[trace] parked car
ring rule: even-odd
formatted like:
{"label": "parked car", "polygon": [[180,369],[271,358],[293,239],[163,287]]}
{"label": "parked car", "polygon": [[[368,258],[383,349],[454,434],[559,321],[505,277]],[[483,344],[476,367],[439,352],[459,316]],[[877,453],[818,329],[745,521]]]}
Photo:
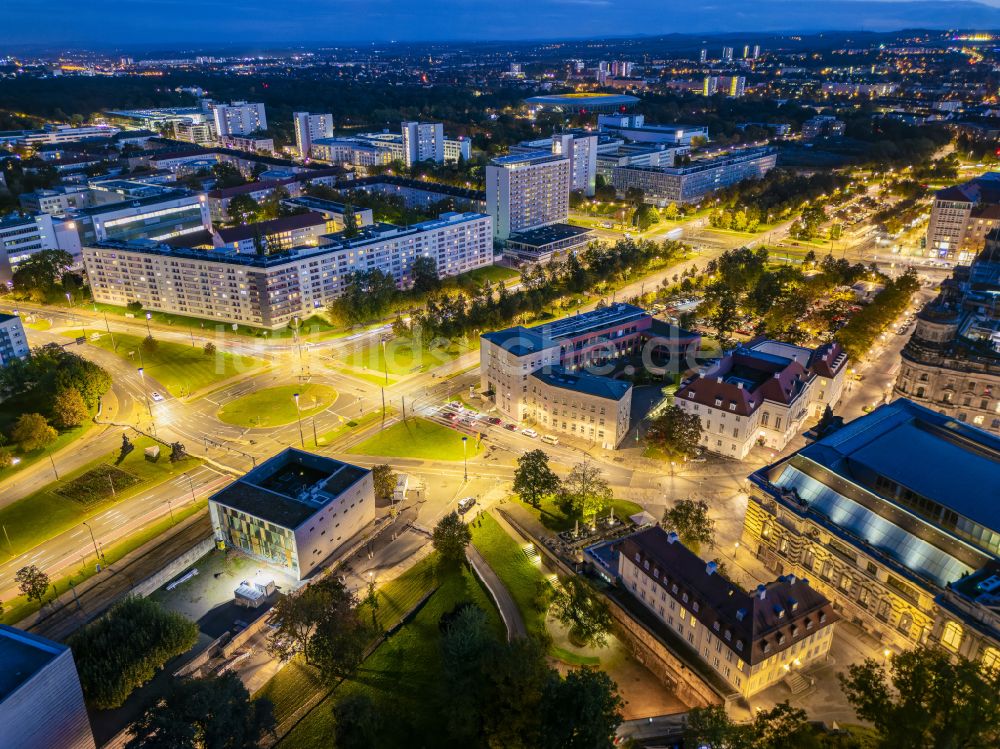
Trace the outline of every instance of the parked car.
{"label": "parked car", "polygon": [[504,425],[504,428],[510,431],[515,431],[518,429],[517,428],[516,424],[512,423],[508,423]]}
{"label": "parked car", "polygon": [[528,428],[521,430],[522,434],[528,437],[533,439],[538,437],[538,433],[535,430]]}
{"label": "parked car", "polygon": [[476,498],[472,496],[468,496],[470,497],[465,497],[459,500],[458,501],[457,509],[459,514],[463,514],[467,512],[476,502]]}
{"label": "parked car", "polygon": [[164,398],[161,394],[156,391],[152,391],[150,394],[150,398],[155,402],[160,402],[164,400]]}
{"label": "parked car", "polygon": [[501,419],[497,417],[490,417],[487,422],[493,425],[498,425],[502,423]]}

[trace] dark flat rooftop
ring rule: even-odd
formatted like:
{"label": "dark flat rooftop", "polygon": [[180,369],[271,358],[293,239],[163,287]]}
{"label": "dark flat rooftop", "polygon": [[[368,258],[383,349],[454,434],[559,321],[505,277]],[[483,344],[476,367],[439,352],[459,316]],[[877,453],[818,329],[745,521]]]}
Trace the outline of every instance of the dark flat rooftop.
{"label": "dark flat rooftop", "polygon": [[624,397],[631,388],[631,383],[606,377],[598,376],[583,372],[572,372],[562,367],[552,367],[534,372],[531,376],[551,386],[617,401]]}
{"label": "dark flat rooftop", "polygon": [[6,625],[0,625],[0,695],[0,703],[45,666],[66,650],[66,646]]}
{"label": "dark flat rooftop", "polygon": [[296,528],[362,478],[370,471],[364,468],[292,448],[288,448],[260,465],[211,497],[212,501],[286,528]]}

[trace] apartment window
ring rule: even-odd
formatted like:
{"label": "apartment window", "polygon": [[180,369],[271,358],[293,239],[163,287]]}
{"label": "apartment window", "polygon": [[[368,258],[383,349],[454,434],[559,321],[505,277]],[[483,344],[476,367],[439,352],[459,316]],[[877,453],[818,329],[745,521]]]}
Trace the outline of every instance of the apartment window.
{"label": "apartment window", "polygon": [[980,660],[981,667],[984,672],[993,675],[1000,669],[1000,650],[992,647],[988,647],[983,650]]}
{"label": "apartment window", "polygon": [[912,615],[908,612],[904,612],[900,617],[898,628],[900,632],[909,637],[911,633],[912,624],[913,620]]}

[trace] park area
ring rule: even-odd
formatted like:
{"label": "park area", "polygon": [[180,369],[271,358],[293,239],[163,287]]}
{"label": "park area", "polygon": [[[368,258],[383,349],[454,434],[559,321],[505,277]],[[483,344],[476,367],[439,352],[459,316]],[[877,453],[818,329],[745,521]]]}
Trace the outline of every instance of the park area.
{"label": "park area", "polygon": [[[442,668],[440,618],[464,602],[472,602],[487,612],[498,636],[503,629],[486,593],[466,568],[441,569],[435,555],[430,555],[394,581],[379,588],[378,616],[381,628],[391,628],[409,613],[411,617],[368,657],[353,676],[331,689],[323,685],[316,671],[296,658],[275,675],[256,696],[272,700],[278,725],[296,716],[294,711],[313,697],[326,693],[324,697],[278,745],[289,748],[330,747],[334,727],[333,705],[346,696],[361,694],[371,697],[379,714],[394,716],[387,724],[392,746],[405,746],[413,735],[435,735],[435,725],[440,718],[432,711],[426,710],[429,695],[439,690]],[[422,605],[414,609],[428,593],[432,593]]]}
{"label": "park area", "polygon": [[[432,460],[444,460],[459,461],[466,457],[472,458],[478,454],[481,448],[474,436],[464,435],[455,430],[422,418],[412,418],[398,422],[356,445],[349,450],[351,454],[393,457],[405,457]],[[467,446],[463,448],[462,438],[468,436]]]}
{"label": "park area", "polygon": [[152,346],[143,344],[144,339],[134,335],[117,333],[112,336],[105,334],[88,338],[89,343],[115,353],[144,369],[144,373],[159,383],[171,394],[177,397],[183,397],[238,375],[244,374],[264,365],[263,361],[250,357],[235,355],[218,351],[207,354],[203,348],[155,339]]}
{"label": "park area", "polygon": [[[255,427],[260,428],[281,426],[294,422],[298,418],[312,416],[328,408],[336,401],[337,391],[332,387],[321,384],[302,384],[266,388],[249,393],[224,404],[218,413],[218,418],[225,423],[243,427]],[[298,393],[298,406],[295,398]]]}

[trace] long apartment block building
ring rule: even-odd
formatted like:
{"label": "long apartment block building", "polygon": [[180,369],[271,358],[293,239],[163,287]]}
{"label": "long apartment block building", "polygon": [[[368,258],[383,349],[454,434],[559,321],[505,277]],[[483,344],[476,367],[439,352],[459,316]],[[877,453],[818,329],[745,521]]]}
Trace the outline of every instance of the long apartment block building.
{"label": "long apartment block building", "polygon": [[534,152],[509,155],[496,158],[486,168],[486,192],[487,212],[493,217],[495,237],[504,241],[517,232],[566,221],[569,213],[569,195],[572,183],[571,162],[568,157],[545,152]]}
{"label": "long apartment block building", "polygon": [[901,651],[922,644],[934,644],[991,668],[1000,668],[1000,514],[997,477],[1000,473],[1000,438],[904,399],[897,399],[847,424],[797,452],[751,474],[749,499],[742,536],[743,546],[775,573],[807,576],[845,618],[855,621],[887,646]]}
{"label": "long apartment block building", "polygon": [[926,243],[928,254],[933,257],[952,259],[961,262],[968,262],[983,248],[986,234],[994,228],[1000,227],[1000,172],[991,172],[968,182],[940,190],[935,194],[927,230]]}
{"label": "long apartment block building", "polygon": [[697,202],[714,191],[745,180],[763,178],[775,165],[777,156],[775,149],[767,146],[743,149],[719,156],[694,160],[690,164],[664,167],[649,167],[629,166],[615,167],[612,172],[612,183],[618,192],[623,194],[632,187],[642,190],[646,201],[663,206],[672,203],[683,204]]}
{"label": "long apartment block building", "polygon": [[137,300],[148,309],[273,329],[287,325],[295,317],[307,317],[341,295],[353,272],[378,269],[393,276],[400,286],[408,285],[413,262],[420,256],[432,257],[442,278],[493,264],[492,224],[489,216],[475,213],[444,213],[437,219],[405,228],[384,224],[363,227],[359,235],[348,239],[339,234],[320,236],[318,246],[294,247],[264,254],[229,249],[199,250],[173,247],[157,242],[105,242],[84,246],[83,259],[96,302],[124,305]]}
{"label": "long apartment block building", "polygon": [[838,617],[827,597],[806,578],[788,574],[747,592],[718,573],[716,562],[706,562],[682,544],[676,534],[655,526],[617,542],[617,581],[677,637],[682,640],[741,696],[749,697],[785,679],[790,672],[827,658]]}
{"label": "long apartment block building", "polygon": [[984,248],[970,266],[956,266],[952,278],[942,282],[940,296],[918,313],[914,331],[901,353],[902,361],[894,388],[896,395],[908,398],[922,405],[995,434],[1000,434],[1000,227],[986,236]]}
{"label": "long apartment block building", "polygon": [[498,411],[511,419],[536,424],[546,431],[611,448],[617,447],[627,434],[630,425],[632,392],[630,383],[609,377],[619,360],[640,355],[649,340],[658,340],[656,349],[664,358],[686,360],[698,346],[700,338],[695,334],[675,329],[666,330],[645,311],[630,304],[616,304],[605,308],[573,316],[535,328],[515,327],[481,336],[481,388],[493,401]]}
{"label": "long apartment block building", "polygon": [[836,342],[812,349],[770,340],[762,340],[735,349],[677,391],[674,403],[687,412],[699,416],[702,427],[702,446],[711,452],[742,460],[756,444],[779,451],[809,423],[818,419],[827,406],[833,407],[840,401],[849,358]]}

